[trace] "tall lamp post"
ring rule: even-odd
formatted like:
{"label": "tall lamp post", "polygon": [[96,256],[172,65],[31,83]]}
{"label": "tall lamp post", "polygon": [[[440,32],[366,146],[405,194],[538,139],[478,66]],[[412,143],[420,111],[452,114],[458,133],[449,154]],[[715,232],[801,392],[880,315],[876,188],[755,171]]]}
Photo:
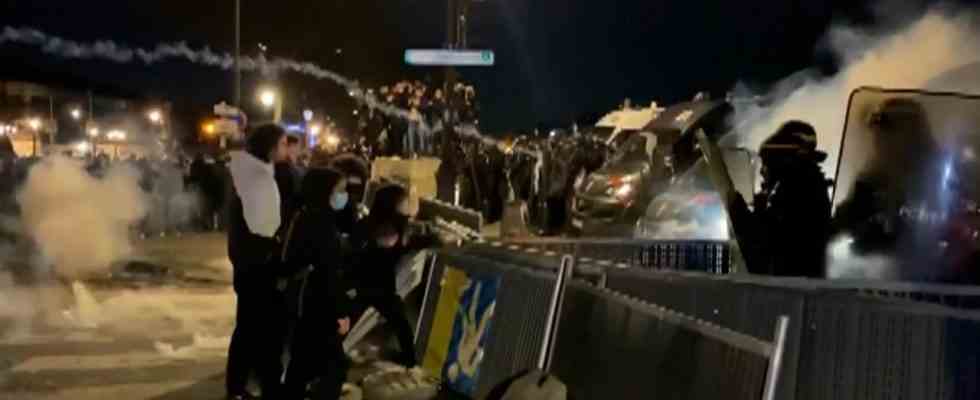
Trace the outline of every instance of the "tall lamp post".
{"label": "tall lamp post", "polygon": [[241,53],[240,47],[241,41],[241,29],[240,25],[241,7],[240,0],[235,0],[235,47],[234,70],[234,106],[239,108],[242,106],[241,101],[241,65],[240,61]]}

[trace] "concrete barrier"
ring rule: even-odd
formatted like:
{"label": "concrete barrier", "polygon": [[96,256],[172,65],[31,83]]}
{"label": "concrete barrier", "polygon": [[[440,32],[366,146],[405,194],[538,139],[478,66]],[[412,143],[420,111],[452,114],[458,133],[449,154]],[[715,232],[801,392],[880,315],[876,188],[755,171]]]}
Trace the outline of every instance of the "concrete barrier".
{"label": "concrete barrier", "polygon": [[424,198],[436,198],[437,188],[435,174],[440,164],[440,160],[435,158],[404,159],[379,157],[372,162],[371,180],[377,181],[383,179],[390,180],[415,189],[418,196]]}

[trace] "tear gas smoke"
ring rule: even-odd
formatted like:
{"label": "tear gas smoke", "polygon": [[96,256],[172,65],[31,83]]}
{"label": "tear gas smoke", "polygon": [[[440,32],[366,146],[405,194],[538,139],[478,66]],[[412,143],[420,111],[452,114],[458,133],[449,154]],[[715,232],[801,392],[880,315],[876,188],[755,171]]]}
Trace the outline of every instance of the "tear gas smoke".
{"label": "tear gas smoke", "polygon": [[894,259],[886,255],[878,254],[859,255],[854,253],[851,247],[855,241],[848,235],[841,235],[832,239],[828,245],[826,275],[830,279],[862,279],[885,280],[896,280],[900,278]]}
{"label": "tear gas smoke", "polygon": [[[874,86],[888,88],[915,88],[980,93],[980,74],[975,75],[972,81],[937,79],[946,73],[980,61],[980,54],[976,50],[976,44],[980,42],[980,31],[975,27],[976,14],[955,10],[933,8],[900,30],[886,33],[847,26],[839,26],[831,29],[827,37],[830,46],[843,65],[838,74],[828,78],[820,78],[804,72],[792,76],[774,85],[764,97],[775,100],[774,105],[763,107],[744,102],[736,105],[735,123],[743,146],[755,149],[783,123],[792,119],[799,119],[811,123],[818,132],[818,147],[830,155],[825,168],[830,177],[834,176],[848,98],[854,89],[864,86]],[[734,92],[739,97],[746,95],[745,86],[739,85]]]}
{"label": "tear gas smoke", "polygon": [[24,230],[34,242],[46,264],[50,265],[57,276],[71,279],[106,272],[111,265],[129,255],[131,251],[129,228],[147,214],[147,199],[138,184],[139,176],[135,170],[123,164],[111,166],[104,178],[96,178],[87,173],[80,161],[57,156],[48,158],[31,168],[26,182],[16,198],[21,208]]}

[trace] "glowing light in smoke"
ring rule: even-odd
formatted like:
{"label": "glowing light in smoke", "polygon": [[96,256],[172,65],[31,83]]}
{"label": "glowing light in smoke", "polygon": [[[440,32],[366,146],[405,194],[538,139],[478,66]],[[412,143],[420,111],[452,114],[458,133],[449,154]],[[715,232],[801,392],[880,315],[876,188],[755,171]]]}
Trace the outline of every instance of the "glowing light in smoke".
{"label": "glowing light in smoke", "polygon": [[339,145],[340,141],[340,139],[337,135],[331,134],[326,137],[326,143],[331,146],[335,146]]}
{"label": "glowing light in smoke", "polygon": [[28,126],[29,124],[30,128],[36,131],[40,129],[42,125],[41,121],[37,118],[33,118],[28,121]]}
{"label": "glowing light in smoke", "polygon": [[70,114],[73,119],[78,120],[81,118],[82,114],[81,110],[77,108],[70,110]]}
{"label": "glowing light in smoke", "polygon": [[91,137],[96,137],[98,136],[100,132],[98,128],[94,127],[90,128],[89,127],[88,134]]}
{"label": "glowing light in smoke", "polygon": [[315,136],[320,134],[321,130],[322,130],[322,126],[318,124],[314,124],[310,126],[310,133]]}

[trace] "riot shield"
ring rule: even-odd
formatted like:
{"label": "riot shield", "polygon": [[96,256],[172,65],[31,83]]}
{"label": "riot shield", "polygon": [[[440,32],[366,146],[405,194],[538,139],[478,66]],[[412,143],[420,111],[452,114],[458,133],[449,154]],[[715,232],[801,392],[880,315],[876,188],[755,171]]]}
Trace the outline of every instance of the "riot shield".
{"label": "riot shield", "polygon": [[980,150],[980,97],[951,93],[934,93],[911,90],[887,90],[861,87],[853,92],[849,102],[833,196],[835,237],[830,246],[828,272],[830,277],[880,278],[925,281],[975,282],[980,261],[980,215],[978,211],[980,168],[977,157]]}
{"label": "riot shield", "polygon": [[[734,148],[720,148],[713,146],[713,157],[716,161],[714,170],[704,159],[700,160],[689,170],[681,176],[673,180],[667,190],[655,197],[638,223],[635,236],[639,238],[663,240],[730,240],[730,233],[725,198],[729,194],[737,192],[746,198],[751,198],[755,185],[755,156],[747,150]],[[713,175],[722,176],[724,190],[719,191],[718,186],[713,180]],[[717,168],[724,168],[724,173],[718,174]]]}

